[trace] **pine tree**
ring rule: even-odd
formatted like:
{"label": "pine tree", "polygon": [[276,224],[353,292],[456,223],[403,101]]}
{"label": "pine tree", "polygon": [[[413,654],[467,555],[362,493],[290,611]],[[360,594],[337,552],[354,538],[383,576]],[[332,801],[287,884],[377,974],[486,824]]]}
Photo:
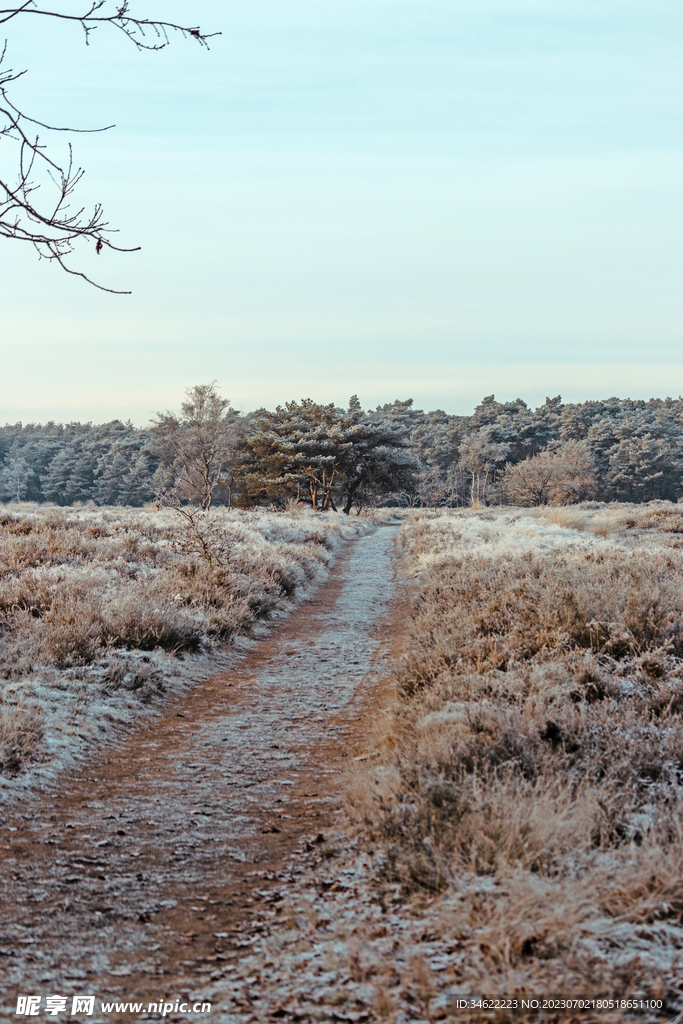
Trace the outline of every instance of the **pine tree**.
{"label": "pine tree", "polygon": [[338,414],[333,404],[321,405],[304,398],[301,402],[291,401],[271,412],[262,410],[255,414],[250,430],[245,433],[241,454],[241,464],[246,500],[252,503],[269,501],[282,506],[290,499],[307,502],[315,509],[335,509],[333,490],[339,470],[343,453],[343,442],[334,428]]}
{"label": "pine tree", "polygon": [[251,428],[245,433],[241,458],[245,503],[269,501],[283,506],[289,500],[304,501],[315,509],[336,511],[338,502],[343,502],[343,511],[348,514],[354,506],[363,507],[385,494],[401,491],[413,486],[416,473],[416,461],[409,449],[410,416],[406,414],[411,402],[395,404],[379,412],[364,413],[356,396],[352,396],[347,411],[337,409],[332,405],[319,405],[308,399],[278,407],[274,413],[263,410],[255,414]]}

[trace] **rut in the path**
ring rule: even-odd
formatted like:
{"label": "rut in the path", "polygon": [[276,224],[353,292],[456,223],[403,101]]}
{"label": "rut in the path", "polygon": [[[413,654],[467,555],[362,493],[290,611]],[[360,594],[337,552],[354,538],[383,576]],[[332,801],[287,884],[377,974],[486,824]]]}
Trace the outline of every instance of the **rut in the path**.
{"label": "rut in the path", "polygon": [[[280,869],[304,836],[325,829],[344,746],[351,739],[361,705],[381,679],[388,640],[383,628],[394,592],[391,558],[395,528],[383,527],[349,545],[316,597],[293,613],[272,636],[235,663],[233,670],[210,678],[156,716],[144,720],[120,746],[100,753],[83,769],[61,779],[59,787],[8,813],[3,827],[0,968],[6,1019],[14,1019],[17,994],[53,995],[85,994],[97,996],[95,1015],[83,1019],[112,1022],[117,1016],[99,1011],[100,999],[209,998],[224,960],[233,956],[236,943],[229,937],[261,882],[253,874]],[[218,1006],[210,1020],[221,1020]]]}

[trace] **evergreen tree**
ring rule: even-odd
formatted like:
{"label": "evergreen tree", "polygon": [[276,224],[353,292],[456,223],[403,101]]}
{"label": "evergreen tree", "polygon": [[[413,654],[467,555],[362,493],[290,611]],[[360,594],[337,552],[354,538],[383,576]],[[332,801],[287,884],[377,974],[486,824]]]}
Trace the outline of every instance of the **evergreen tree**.
{"label": "evergreen tree", "polygon": [[[418,462],[411,445],[411,428],[416,418],[406,414],[411,402],[393,404],[388,411],[362,413],[356,396],[352,396],[347,414],[341,419],[340,430],[345,446],[342,468],[344,511],[348,515],[354,506],[359,510],[388,496],[401,502],[417,490]],[[404,406],[399,415],[394,414],[397,406]]]}
{"label": "evergreen tree", "polygon": [[338,412],[333,404],[321,405],[304,398],[301,402],[291,401],[271,412],[262,410],[255,414],[251,428],[244,436],[241,455],[241,463],[246,500],[253,503],[267,501],[282,505],[292,499],[309,503],[315,509],[335,509],[334,492],[343,454],[344,442],[337,427]]}
{"label": "evergreen tree", "polygon": [[272,413],[263,410],[254,417],[254,426],[244,435],[242,463],[246,501],[271,501],[281,505],[292,499],[306,502],[314,509],[337,510],[337,503],[343,502],[343,511],[348,514],[354,506],[363,507],[383,494],[399,492],[413,486],[416,468],[414,456],[409,452],[410,403],[395,403],[376,413],[364,413],[357,398],[353,395],[345,412],[331,405],[318,405],[309,399],[289,403]]}
{"label": "evergreen tree", "polygon": [[661,486],[668,455],[667,444],[648,433],[643,436],[636,434],[624,437],[610,450],[609,467],[607,475],[607,484],[611,496],[628,501],[647,501],[661,496]]}

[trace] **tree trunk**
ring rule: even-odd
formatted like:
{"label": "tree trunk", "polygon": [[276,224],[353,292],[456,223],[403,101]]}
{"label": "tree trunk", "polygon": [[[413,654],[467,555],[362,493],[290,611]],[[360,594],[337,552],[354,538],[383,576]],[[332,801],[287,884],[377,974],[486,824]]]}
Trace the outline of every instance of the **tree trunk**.
{"label": "tree trunk", "polygon": [[349,515],[351,510],[356,492],[361,482],[361,479],[356,479],[349,487],[345,504],[343,510],[342,510],[344,514]]}

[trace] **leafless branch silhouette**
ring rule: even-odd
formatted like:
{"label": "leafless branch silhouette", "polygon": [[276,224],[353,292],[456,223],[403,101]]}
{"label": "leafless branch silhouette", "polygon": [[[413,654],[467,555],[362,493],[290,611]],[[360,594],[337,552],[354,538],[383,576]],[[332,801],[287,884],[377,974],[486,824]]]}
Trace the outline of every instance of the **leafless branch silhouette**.
{"label": "leafless branch silhouette", "polygon": [[[117,231],[109,226],[99,202],[90,212],[74,203],[74,194],[84,174],[83,168],[74,163],[72,144],[68,141],[66,153],[58,158],[41,138],[40,129],[50,138],[55,133],[84,133],[108,131],[113,125],[91,130],[50,125],[23,112],[10,100],[9,87],[27,72],[6,68],[7,46],[6,40],[0,55],[0,155],[13,154],[0,162],[0,237],[32,244],[41,258],[56,262],[68,274],[79,277],[100,290],[120,294],[128,292],[106,287],[70,265],[69,260],[77,245],[92,243],[98,256],[106,249],[119,252],[133,252],[140,248],[118,246],[110,239]],[[17,18],[31,16],[56,19],[80,24],[88,46],[93,31],[103,26],[118,30],[139,50],[157,51],[166,47],[174,34],[193,39],[207,49],[209,39],[221,33],[203,33],[199,27],[188,27],[167,21],[138,18],[130,12],[129,0],[118,3],[109,12],[107,0],[94,0],[83,14],[75,15],[38,7],[35,0],[0,10],[0,25],[11,23]],[[6,173],[7,165],[14,170]]]}

